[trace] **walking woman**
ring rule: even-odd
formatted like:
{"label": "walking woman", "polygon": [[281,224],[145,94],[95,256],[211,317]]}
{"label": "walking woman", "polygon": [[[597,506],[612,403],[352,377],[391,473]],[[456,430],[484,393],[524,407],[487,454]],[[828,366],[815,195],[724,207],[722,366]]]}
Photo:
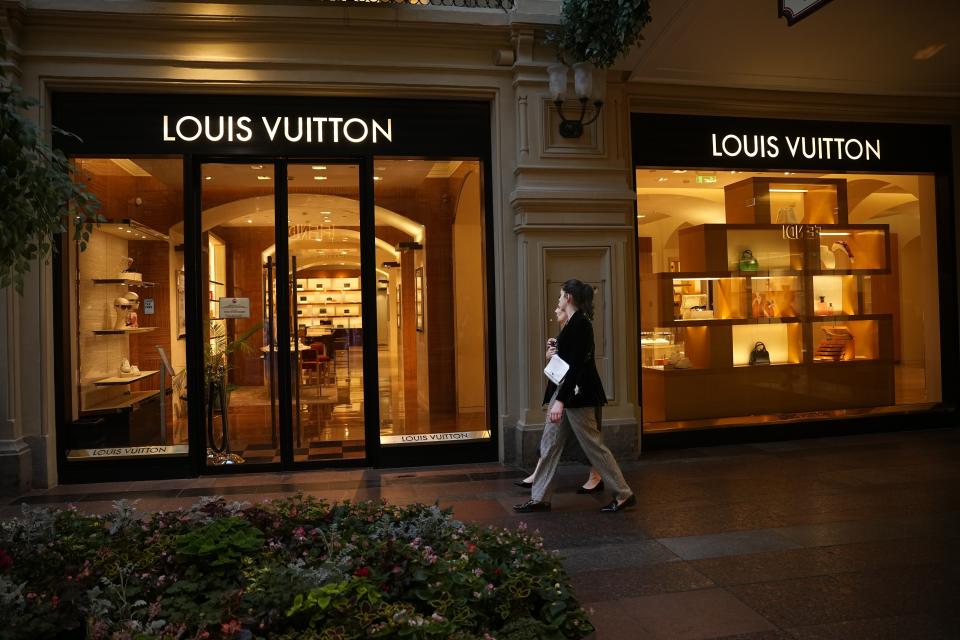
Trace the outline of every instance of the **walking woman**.
{"label": "walking woman", "polygon": [[541,443],[541,462],[534,474],[530,501],[514,506],[514,511],[521,513],[549,511],[557,465],[567,439],[572,431],[593,467],[613,493],[612,501],[600,511],[614,514],[636,504],[636,500],[612,454],[602,441],[598,427],[597,415],[607,399],[595,365],[594,338],[592,323],[593,309],[593,288],[574,278],[562,284],[558,305],[567,313],[568,321],[557,337],[556,352],[570,367],[560,385],[549,384],[543,400],[549,408]]}
{"label": "walking woman", "polygon": [[[595,469],[591,468],[587,479],[582,486],[577,489],[577,494],[585,494],[598,493],[604,490],[604,486],[603,481]],[[554,311],[558,325],[558,329],[562,330],[568,320],[567,309],[558,306]],[[552,337],[547,340],[545,358],[548,362],[557,352],[557,339]],[[525,488],[531,488],[533,484],[533,479],[536,473],[536,468],[535,471],[525,478],[514,482],[515,485]],[[539,468],[542,464],[542,456],[538,459],[536,467]],[[598,419],[598,428],[601,425]]]}

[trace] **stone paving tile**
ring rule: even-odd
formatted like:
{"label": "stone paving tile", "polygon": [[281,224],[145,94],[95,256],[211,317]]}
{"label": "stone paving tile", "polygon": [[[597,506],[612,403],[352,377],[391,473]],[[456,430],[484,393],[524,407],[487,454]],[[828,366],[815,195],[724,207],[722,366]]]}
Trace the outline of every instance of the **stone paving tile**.
{"label": "stone paving tile", "polygon": [[865,596],[842,584],[833,576],[818,576],[788,580],[729,586],[728,590],[738,597],[741,601],[780,628],[817,625],[843,621],[877,617],[889,614]]}
{"label": "stone paving tile", "polygon": [[625,513],[629,518],[633,519],[653,537],[660,538],[701,535],[728,531],[775,528],[786,525],[782,518],[751,503],[746,502],[731,504],[717,504],[699,507],[684,507],[641,512]]}
{"label": "stone paving tile", "polygon": [[908,537],[912,532],[906,529],[903,524],[890,520],[877,520],[873,521],[844,521],[828,523],[819,523],[796,525],[774,529],[779,535],[794,541],[803,546],[824,546],[848,543],[898,539]]}
{"label": "stone paving tile", "polygon": [[775,629],[773,630],[742,634],[728,635],[713,638],[710,640],[795,640],[796,636],[786,631]]}
{"label": "stone paving tile", "polygon": [[684,560],[696,560],[706,558],[747,555],[766,551],[792,549],[801,546],[770,530],[750,530],[686,537],[658,538],[658,541]]}
{"label": "stone paving tile", "polygon": [[624,640],[636,638],[647,640],[698,640],[727,635],[744,634],[776,630],[773,625],[723,589],[704,589],[680,593],[663,594],[593,603],[594,613],[590,618],[597,629],[596,640]]}
{"label": "stone paving tile", "polygon": [[936,565],[889,567],[836,575],[838,583],[882,610],[888,615],[898,615],[919,613],[954,614],[960,609],[960,575]]}
{"label": "stone paving tile", "polygon": [[479,521],[484,522],[504,517],[509,515],[503,507],[502,504],[495,500],[451,501],[440,499],[440,506],[443,508],[452,507],[454,517],[460,520],[469,521]]}
{"label": "stone paving tile", "polygon": [[829,574],[829,565],[831,558],[827,549],[795,549],[739,556],[721,557],[690,561],[694,568],[720,585],[732,585],[785,580]]}
{"label": "stone paving tile", "polygon": [[639,570],[631,568],[620,568],[582,571],[571,576],[573,587],[581,603],[591,603],[597,601],[613,600],[665,593],[703,589],[715,586],[714,582],[697,571],[688,563],[680,561],[670,561],[646,566]]}
{"label": "stone paving tile", "polygon": [[[558,549],[564,565],[570,574],[589,571],[643,567],[676,560],[676,556],[667,548],[652,539],[635,542],[626,542],[609,545],[594,545],[587,547],[571,547]],[[546,549],[551,545],[545,544]]]}
{"label": "stone paving tile", "polygon": [[960,635],[960,626],[945,620],[925,615],[900,616],[848,621],[790,629],[791,636],[799,640],[844,640],[859,639],[882,640],[956,640]]}

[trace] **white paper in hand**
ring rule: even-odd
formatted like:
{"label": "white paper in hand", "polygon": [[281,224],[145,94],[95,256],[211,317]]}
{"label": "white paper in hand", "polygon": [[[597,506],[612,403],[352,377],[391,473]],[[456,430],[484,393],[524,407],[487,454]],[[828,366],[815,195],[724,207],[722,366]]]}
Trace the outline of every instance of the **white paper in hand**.
{"label": "white paper in hand", "polygon": [[554,355],[548,363],[544,370],[545,375],[553,382],[559,385],[570,368],[569,364],[557,355]]}

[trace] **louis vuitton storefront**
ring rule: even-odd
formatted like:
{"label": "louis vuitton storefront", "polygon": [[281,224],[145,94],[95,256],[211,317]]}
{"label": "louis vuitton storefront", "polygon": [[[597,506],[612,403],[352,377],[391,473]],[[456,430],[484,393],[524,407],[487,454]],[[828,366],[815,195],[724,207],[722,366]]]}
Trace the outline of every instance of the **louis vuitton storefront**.
{"label": "louis vuitton storefront", "polygon": [[491,265],[489,105],[483,102],[350,100],[283,97],[53,93],[53,124],[76,135],[57,141],[73,161],[78,178],[102,203],[103,222],[83,247],[64,240],[56,269],[59,474],[64,481],[128,472],[168,474],[201,470],[306,468],[334,464],[389,465],[497,459],[493,308],[488,293]]}

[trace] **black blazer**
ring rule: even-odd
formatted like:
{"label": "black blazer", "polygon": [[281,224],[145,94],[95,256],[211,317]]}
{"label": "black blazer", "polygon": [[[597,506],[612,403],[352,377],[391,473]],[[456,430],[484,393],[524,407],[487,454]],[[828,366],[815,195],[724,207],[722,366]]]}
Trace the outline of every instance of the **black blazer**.
{"label": "black blazer", "polygon": [[[570,318],[557,337],[557,355],[571,366],[561,383],[557,399],[563,402],[565,407],[577,408],[603,405],[608,401],[594,361],[594,336],[592,323],[579,309]],[[554,382],[549,382],[542,402],[548,405],[556,388]]]}

